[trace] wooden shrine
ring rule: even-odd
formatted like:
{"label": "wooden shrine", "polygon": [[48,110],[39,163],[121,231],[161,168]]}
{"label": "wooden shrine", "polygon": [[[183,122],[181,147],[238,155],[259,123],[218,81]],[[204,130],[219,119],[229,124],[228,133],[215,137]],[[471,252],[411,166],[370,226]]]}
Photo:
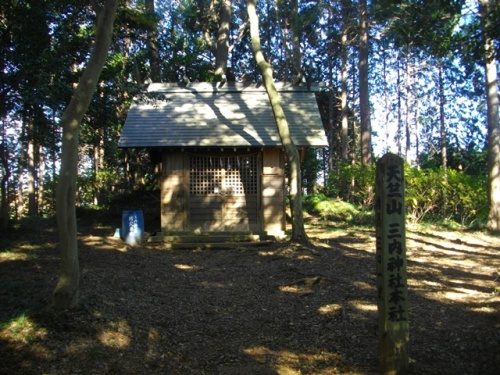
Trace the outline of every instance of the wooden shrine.
{"label": "wooden shrine", "polygon": [[[131,107],[120,138],[119,147],[151,148],[162,153],[161,208],[161,228],[163,233],[246,232],[283,236],[285,228],[285,200],[286,196],[285,157],[265,88],[259,84],[225,83],[192,83],[187,86],[176,84],[150,84],[146,98],[136,99]],[[299,150],[309,147],[326,147],[327,143],[316,101],[314,89],[277,83],[293,140]]]}

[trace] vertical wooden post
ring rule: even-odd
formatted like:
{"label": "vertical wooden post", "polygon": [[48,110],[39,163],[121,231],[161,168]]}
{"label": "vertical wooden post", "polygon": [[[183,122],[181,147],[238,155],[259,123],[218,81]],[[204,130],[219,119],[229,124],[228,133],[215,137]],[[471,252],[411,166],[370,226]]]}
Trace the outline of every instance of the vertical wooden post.
{"label": "vertical wooden post", "polygon": [[408,372],[409,358],[408,348],[409,338],[408,307],[407,294],[407,271],[405,222],[404,185],[404,171],[403,160],[398,156],[390,153],[383,156],[377,164],[376,177],[376,251],[378,306],[379,324],[379,340],[378,353],[381,373],[389,375],[404,374]]}

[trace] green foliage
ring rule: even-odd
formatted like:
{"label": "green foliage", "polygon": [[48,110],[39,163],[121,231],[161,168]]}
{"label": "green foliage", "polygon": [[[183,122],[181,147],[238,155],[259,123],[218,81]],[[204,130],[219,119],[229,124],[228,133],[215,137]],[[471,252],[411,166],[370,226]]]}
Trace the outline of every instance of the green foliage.
{"label": "green foliage", "polygon": [[348,202],[342,201],[341,199],[328,197],[323,194],[310,194],[303,196],[303,207],[309,214],[320,217],[321,219],[330,221],[347,223],[353,225],[364,225],[373,224],[373,212],[364,210]]}
{"label": "green foliage", "polygon": [[[449,169],[446,175],[442,168],[433,168],[421,169],[405,165],[405,174],[406,208],[408,221],[412,223],[431,220],[443,223],[450,222],[455,222],[461,225],[477,225],[485,222],[488,213],[487,184],[485,173],[478,175],[471,175],[459,170]],[[369,222],[365,219],[361,219],[363,210],[353,211],[356,205],[363,207],[371,207],[374,197],[374,190],[375,166],[341,165],[336,173],[330,174],[325,192],[327,196],[323,195],[309,195],[304,198],[304,206],[311,213],[328,219]]]}
{"label": "green foliage", "polygon": [[486,188],[486,175],[470,176],[461,171],[450,169],[445,176],[443,169],[423,169],[411,168],[407,166],[405,171],[406,185],[406,206],[408,221],[415,223],[421,221],[427,217],[440,218],[444,221],[451,220],[463,225],[485,221],[488,213],[488,206]]}
{"label": "green foliage", "polygon": [[[371,92],[388,95],[386,123],[394,122],[406,74],[414,74],[415,84],[407,88],[416,102],[412,111],[419,126],[420,165],[425,171],[410,171],[412,202],[409,206],[416,221],[436,217],[464,222],[484,220],[486,155],[484,122],[485,104],[479,97],[483,95],[483,46],[480,37],[480,21],[474,9],[463,1],[377,0],[370,2],[370,23],[382,32],[381,37],[372,39],[370,63],[374,70]],[[156,17],[146,14],[144,0],[120,7],[116,21],[114,42],[91,105],[82,123],[80,139],[82,161],[80,167],[79,204],[108,206],[114,195],[136,190],[141,186],[157,186],[161,174],[154,169],[155,163],[144,150],[117,150],[117,141],[131,101],[143,88],[143,84],[151,75],[151,63],[148,48],[148,32],[156,30],[162,82],[179,82],[185,74],[192,81],[213,81],[218,79],[213,73],[214,56],[205,39],[204,31],[215,42],[219,25],[218,14],[220,3],[207,0],[187,0],[179,2],[156,2]],[[10,160],[9,203],[14,213],[14,197],[26,166],[17,163],[28,138],[42,154],[38,160],[46,164],[44,196],[38,212],[45,217],[54,214],[55,176],[60,150],[59,119],[81,74],[80,68],[88,58],[95,30],[92,26],[95,15],[88,2],[47,0],[43,1],[6,1],[0,3],[0,65],[2,72],[0,79],[0,111]],[[340,2],[298,2],[303,68],[308,80],[331,82],[328,89],[317,94],[320,111],[328,136],[330,150],[340,150],[340,106],[334,66],[341,66],[340,41],[343,19]],[[262,24],[262,44],[267,57],[274,67],[276,80],[285,80],[291,76],[287,36],[290,26],[290,1],[261,4],[258,9]],[[324,194],[360,206],[369,207],[373,204],[374,167],[347,164],[333,167]],[[246,14],[245,2],[233,2],[233,14],[230,27],[231,47],[228,76],[239,81],[256,81],[260,78],[250,49],[248,31],[239,38],[240,27],[245,30]],[[436,173],[441,164],[438,125],[438,91],[435,85],[436,63],[443,64],[448,165],[450,172],[446,185]],[[318,161],[310,149],[303,163],[303,185],[309,194],[314,192]],[[350,56],[356,56],[356,35],[357,2],[346,5]],[[359,153],[359,137],[356,133],[356,102],[348,102],[351,157]],[[23,119],[32,119],[36,130],[29,134],[20,128]],[[404,143],[403,135],[387,133],[386,148],[394,140]],[[500,27],[497,21],[492,32],[498,46]],[[496,21],[500,7],[493,7],[491,16]],[[403,74],[401,84],[394,82],[397,71]],[[335,165],[339,159],[333,151],[330,164]],[[144,100],[157,101],[163,98],[146,96]],[[321,169],[330,169],[324,159]],[[92,169],[99,164],[99,175]],[[451,169],[464,171],[455,175]],[[480,176],[474,180],[466,175]],[[356,87],[350,96],[356,97]]]}
{"label": "green foliage", "polygon": [[405,167],[405,177],[406,185],[405,189],[406,197],[405,201],[406,205],[407,217],[410,222],[415,223],[419,222],[428,214],[438,210],[442,201],[444,176],[438,171],[430,169],[426,169],[420,170],[416,168],[410,168],[407,164]]}
{"label": "green foliage", "polygon": [[86,175],[80,176],[78,180],[78,203],[81,205],[89,205],[93,204],[95,194],[97,193],[99,197],[99,201],[100,205],[107,205],[111,200],[118,180],[119,182],[118,173],[116,170],[100,170],[97,174],[93,173]]}
{"label": "green foliage", "polygon": [[435,0],[433,1],[419,1],[405,0],[401,1],[385,0],[378,0],[373,2],[372,7],[372,13],[379,22],[385,24],[386,28],[386,33],[392,37],[397,45],[402,46],[414,46],[423,50],[428,50],[431,54],[438,55],[444,55],[450,50],[453,40],[453,33],[458,23],[461,9],[462,1]]}
{"label": "green foliage", "polygon": [[318,158],[318,153],[317,149],[313,148],[308,148],[305,152],[304,159],[301,164],[302,180],[302,186],[306,189],[308,194],[312,194],[315,192],[316,186],[317,177],[320,170],[320,161]]}
{"label": "green foliage", "polygon": [[[482,175],[487,169],[487,153],[486,148],[480,149],[473,143],[472,143],[466,148],[457,147],[453,145],[449,145],[447,149],[447,164],[449,168],[462,171],[468,175]],[[433,153],[422,153],[419,157],[419,164],[422,169],[434,169],[442,167],[442,157],[440,152]]]}
{"label": "green foliage", "polygon": [[303,205],[307,212],[322,217],[320,218],[336,221],[351,221],[355,215],[359,214],[359,210],[355,208],[352,204],[339,199],[327,197],[323,194],[312,194],[303,196]]}
{"label": "green foliage", "polygon": [[359,165],[341,164],[336,171],[332,171],[328,178],[328,183],[326,189],[328,195],[335,197],[360,205],[367,206],[371,206],[373,202],[374,196],[375,166]]}
{"label": "green foliage", "polygon": [[450,218],[462,224],[468,224],[475,221],[485,222],[488,214],[487,182],[487,178],[485,174],[477,176],[472,176],[456,170],[448,170],[448,181],[445,185],[446,195],[446,204],[445,206],[449,213]]}

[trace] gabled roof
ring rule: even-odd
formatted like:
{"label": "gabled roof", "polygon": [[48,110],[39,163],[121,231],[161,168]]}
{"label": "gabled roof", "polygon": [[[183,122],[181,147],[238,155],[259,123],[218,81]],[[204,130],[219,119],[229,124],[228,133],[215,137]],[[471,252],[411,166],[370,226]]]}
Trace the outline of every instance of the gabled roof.
{"label": "gabled roof", "polygon": [[[153,83],[148,88],[148,94],[141,100],[135,99],[130,109],[119,140],[119,146],[124,148],[133,147],[147,148],[158,147],[240,147],[265,146],[282,146],[266,90],[262,84],[224,83],[191,83],[187,85],[160,83]],[[292,138],[296,146],[327,147],[327,143],[315,96],[314,91],[305,87],[295,86],[288,84],[276,83],[288,123]]]}

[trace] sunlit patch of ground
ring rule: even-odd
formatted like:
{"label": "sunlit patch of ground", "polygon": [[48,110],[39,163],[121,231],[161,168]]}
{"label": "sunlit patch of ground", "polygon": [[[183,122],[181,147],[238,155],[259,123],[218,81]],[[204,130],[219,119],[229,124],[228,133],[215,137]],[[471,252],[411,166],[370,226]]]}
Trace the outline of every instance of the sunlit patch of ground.
{"label": "sunlit patch of ground", "polygon": [[299,375],[312,372],[318,375],[328,375],[341,373],[338,366],[323,365],[337,362],[341,363],[342,359],[336,354],[323,351],[312,351],[309,353],[295,353],[290,351],[282,350],[276,351],[263,346],[244,348],[243,352],[258,362],[263,363],[270,363],[278,375]]}
{"label": "sunlit patch of ground", "polygon": [[[471,309],[478,309],[481,304],[484,308],[491,304],[500,304],[500,294],[497,289],[500,283],[500,239],[480,233],[467,234],[456,232],[444,232],[435,230],[431,233],[424,233],[416,231],[410,231],[407,235],[408,258],[412,275],[409,281],[409,286],[428,298],[438,300],[446,300],[469,305]],[[487,308],[482,311],[492,311],[495,309]],[[431,272],[433,277],[428,277]]]}

